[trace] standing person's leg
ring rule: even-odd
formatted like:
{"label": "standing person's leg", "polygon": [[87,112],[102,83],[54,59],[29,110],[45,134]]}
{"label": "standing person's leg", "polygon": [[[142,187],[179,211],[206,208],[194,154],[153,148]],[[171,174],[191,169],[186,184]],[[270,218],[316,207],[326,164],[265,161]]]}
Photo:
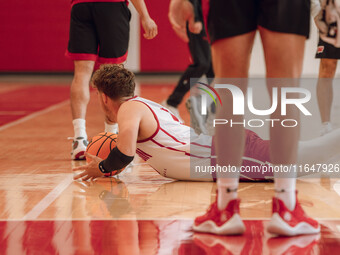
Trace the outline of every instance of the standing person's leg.
{"label": "standing person's leg", "polygon": [[[277,87],[280,92],[280,87],[285,87],[298,86],[298,79],[301,74],[305,41],[306,38],[303,36],[285,33],[274,32],[264,28],[259,28],[264,50],[267,72],[267,86],[270,93],[273,87]],[[284,165],[295,164],[297,160],[297,148],[299,137],[299,126],[290,128],[285,127],[278,125],[274,125],[270,131],[270,142],[271,162],[275,165]],[[276,177],[275,184],[276,190],[280,190],[284,189],[287,192],[276,193],[277,197],[283,200],[289,209],[293,210],[295,206],[295,191],[296,175],[291,175],[284,178],[278,174],[274,175]],[[298,109],[294,106],[287,106],[287,116],[281,116],[281,104],[278,104],[277,110],[271,115],[271,119],[292,119],[299,120],[299,114]],[[283,45],[282,41],[286,42]]]}
{"label": "standing person's leg", "polygon": [[[224,79],[228,79],[227,83],[235,85],[245,93],[247,86],[247,79],[250,62],[250,58],[257,26],[257,8],[258,2],[253,0],[245,1],[231,0],[227,1],[221,0],[210,1],[209,15],[207,25],[212,47],[212,59],[215,76],[214,84],[221,82],[226,83]],[[239,215],[239,206],[240,200],[237,199],[237,192],[239,177],[239,172],[242,162],[242,158],[244,150],[245,132],[242,124],[230,125],[230,122],[243,122],[243,115],[233,115],[233,101],[232,94],[227,89],[221,89],[217,91],[221,97],[222,106],[218,104],[216,115],[216,119],[228,119],[228,125],[218,125],[215,129],[215,146],[217,158],[217,164],[221,166],[231,166],[236,167],[237,171],[217,174],[217,200],[210,208],[205,215],[195,218],[194,230],[219,234],[240,234],[244,232],[245,227]],[[216,223],[214,227],[205,226],[212,221]],[[221,217],[223,215],[228,217]]]}
{"label": "standing person's leg", "polygon": [[[242,162],[242,158],[244,150],[245,132],[242,125],[238,125],[231,127],[222,125],[215,128],[215,146],[217,158],[217,164],[220,166],[231,166],[236,167],[237,172],[217,173],[217,189],[218,193],[217,200],[210,208],[206,214],[195,219],[194,230],[201,232],[208,232],[218,234],[242,234],[245,230],[244,225],[239,215],[239,205],[240,201],[237,198],[237,192],[239,181],[239,172]],[[217,83],[223,79],[228,78],[230,83],[239,87],[245,93],[247,82],[248,70],[250,62],[250,56],[254,40],[255,31],[248,33],[219,40],[213,43],[212,48],[212,55],[215,74],[215,79],[214,83]],[[232,120],[234,122],[243,122],[243,116],[239,115],[233,115],[232,108],[232,95],[224,90],[218,90],[224,107],[217,107],[216,118]],[[215,222],[216,225],[212,226],[207,223],[217,217],[227,210],[228,217],[221,221]]]}
{"label": "standing person's leg", "polygon": [[319,73],[319,77],[317,85],[317,97],[319,109],[321,117],[322,124],[321,135],[323,135],[331,131],[332,127],[330,118],[331,114],[331,109],[333,98],[333,87],[332,89],[333,82],[333,78],[334,78],[337,66],[337,59],[333,59],[321,58],[320,62]]}
{"label": "standing person's leg", "polygon": [[86,125],[85,121],[87,106],[90,98],[89,89],[89,85],[94,66],[95,61],[74,61],[74,76],[73,80],[71,84],[70,97],[71,108],[74,130],[73,149],[71,153],[72,159],[83,159],[87,144],[87,140]]}
{"label": "standing person's leg", "polygon": [[[281,87],[296,87],[299,83],[298,79],[301,75],[305,40],[305,36],[294,34],[282,33],[274,32],[264,28],[260,28],[260,31],[264,49],[267,69],[267,84],[269,92],[274,87],[278,87],[279,91]],[[272,233],[284,235],[295,235],[316,233],[320,231],[319,224],[312,219],[305,216],[300,205],[296,200],[296,172],[293,171],[289,172],[280,171],[274,172],[275,182],[275,197],[273,200],[273,213],[271,221],[268,227],[268,231]],[[289,128],[278,125],[274,125],[270,131],[270,150],[271,160],[274,166],[288,166],[297,163],[297,154],[299,135],[299,126]],[[287,106],[287,113],[285,118],[290,119],[294,119],[299,122],[299,113],[295,106]],[[281,112],[281,106],[271,115],[271,119],[283,119]],[[291,224],[292,217],[299,224]],[[291,215],[290,219],[284,216],[288,214]],[[283,40],[286,44],[281,44]]]}
{"label": "standing person's leg", "polygon": [[[216,77],[214,82],[218,83],[221,78],[229,78],[233,85],[237,86],[246,94],[248,72],[250,61],[250,57],[255,35],[255,31],[249,33],[217,41],[212,46],[212,50],[213,64]],[[242,125],[236,125],[232,127],[221,125],[215,126],[215,146],[217,154],[217,164],[221,166],[227,166],[229,165],[239,167],[242,165],[242,158],[244,151],[244,147],[245,133]],[[218,205],[219,209],[224,209],[230,200],[237,198],[237,192],[226,192],[227,189],[233,190],[237,189],[239,173],[229,175],[223,175],[220,177],[217,173],[218,181],[218,192],[219,190]],[[218,91],[224,107],[217,107],[216,119],[225,119],[240,123],[244,120],[242,115],[233,115],[233,101],[232,94],[222,89]]]}
{"label": "standing person's leg", "polygon": [[[196,50],[194,49],[198,48],[200,52],[199,54],[193,56],[196,68],[200,71],[197,76],[193,76],[189,78],[200,78],[204,73],[210,85],[213,80],[214,76],[212,61],[210,44],[208,42],[205,38],[204,34],[201,34],[201,38],[196,44],[198,45],[195,47],[194,45],[190,47],[193,55]],[[206,116],[202,116],[199,110],[201,107],[199,98],[200,94],[196,92],[191,94],[190,98],[186,101],[186,107],[190,114],[190,124],[192,128],[194,128],[195,132],[199,134],[202,133],[206,134],[209,132],[206,128]],[[187,91],[188,90],[182,92],[182,98]],[[190,90],[190,81],[188,87]],[[177,88],[173,91],[175,92]]]}
{"label": "standing person's leg", "polygon": [[337,66],[337,62],[340,57],[340,49],[335,47],[319,38],[319,40],[316,55],[315,53],[315,58],[320,59],[319,75],[318,79],[317,88],[317,97],[322,124],[322,128],[320,134],[323,135],[331,131],[332,130],[331,119],[331,109],[333,98],[333,90],[332,86]]}
{"label": "standing person's leg", "polygon": [[[298,87],[302,69],[305,41],[309,35],[310,17],[310,1],[299,0],[281,1],[263,0],[260,5],[259,18],[259,26],[264,52],[266,64],[267,78],[267,87],[270,93],[273,88],[277,86],[279,93],[279,98],[281,98],[280,91],[282,87]],[[279,171],[274,171],[275,183],[275,196],[273,199],[273,214],[270,222],[268,226],[268,231],[272,233],[284,235],[295,235],[316,233],[320,231],[319,223],[310,218],[306,217],[300,205],[296,200],[296,171],[282,171],[282,165],[286,169],[291,169],[297,162],[297,154],[299,135],[299,125],[295,127],[284,127],[280,125],[274,125],[270,129],[270,151],[271,161],[274,167],[278,167]],[[287,105],[285,116],[281,115],[281,104],[278,104],[276,111],[271,115],[271,119],[294,119],[299,123],[299,110],[293,105]],[[285,17],[290,14],[289,20]],[[293,218],[295,223],[292,223]],[[268,5],[270,3],[274,5]]]}
{"label": "standing person's leg", "polygon": [[97,56],[98,43],[96,33],[93,22],[91,13],[92,3],[82,3],[73,6],[71,12],[70,29],[68,49],[66,55],[70,57],[74,62],[74,77],[71,86],[70,101],[71,99],[71,108],[74,130],[74,135],[71,154],[71,159],[85,159],[84,154],[87,144],[87,136],[85,126],[85,118],[87,106],[89,99],[89,83]]}
{"label": "standing person's leg", "polygon": [[95,61],[74,61],[74,77],[71,84],[71,92],[70,90],[72,116],[73,120],[78,119],[85,119],[86,111],[88,102],[90,98],[89,91],[89,87],[90,81],[94,67]]}
{"label": "standing person's leg", "polygon": [[71,153],[72,159],[83,159],[87,144],[87,140],[86,125],[85,121],[87,106],[90,98],[89,89],[89,85],[94,66],[95,61],[74,61],[74,77],[71,84],[70,95],[70,100],[71,108],[74,130],[73,149]]}
{"label": "standing person's leg", "polygon": [[203,36],[204,32],[203,31],[199,34],[195,34],[188,32],[189,43],[188,44],[191,56],[193,63],[190,65],[188,67],[182,75],[176,87],[166,101],[164,106],[169,106],[170,110],[179,115],[177,110],[178,106],[182,101],[185,95],[190,89],[190,78],[199,78],[205,74],[209,70],[210,66],[210,60],[209,62],[210,54],[210,46],[208,41]]}
{"label": "standing person's leg", "polygon": [[213,68],[211,56],[210,57],[210,63],[209,68],[205,74],[207,78],[212,78],[208,80],[209,84],[213,81],[213,79],[215,76]]}

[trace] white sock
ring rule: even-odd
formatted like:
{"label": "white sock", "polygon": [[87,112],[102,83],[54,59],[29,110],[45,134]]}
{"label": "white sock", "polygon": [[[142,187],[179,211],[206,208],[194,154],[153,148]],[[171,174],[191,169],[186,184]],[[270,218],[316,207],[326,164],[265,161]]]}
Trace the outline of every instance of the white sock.
{"label": "white sock", "polygon": [[106,123],[108,122],[104,122],[105,128],[105,132],[118,133],[118,125],[117,123],[111,124]]}
{"label": "white sock", "polygon": [[287,208],[292,211],[295,207],[296,203],[296,178],[275,178],[275,184],[274,182],[275,192],[275,197],[283,201]]}
{"label": "white sock", "polygon": [[331,122],[324,122],[323,121],[322,126],[320,134],[321,132],[321,136],[322,136],[332,131],[333,129]]}
{"label": "white sock", "polygon": [[85,119],[75,119],[72,121],[74,128],[74,138],[81,137],[87,138],[85,122],[86,122]]}
{"label": "white sock", "polygon": [[239,179],[237,178],[219,178],[217,181],[218,196],[217,201],[218,209],[221,210],[225,209],[229,202],[230,201],[237,198],[237,190],[239,183]]}

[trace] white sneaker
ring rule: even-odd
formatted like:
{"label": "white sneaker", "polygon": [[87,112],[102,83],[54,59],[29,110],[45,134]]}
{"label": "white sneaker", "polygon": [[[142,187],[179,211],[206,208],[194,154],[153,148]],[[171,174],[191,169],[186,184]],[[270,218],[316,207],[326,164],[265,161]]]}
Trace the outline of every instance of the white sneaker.
{"label": "white sneaker", "polygon": [[332,131],[333,129],[331,122],[324,122],[323,124],[322,122],[322,127],[320,133],[321,137],[322,136]]}
{"label": "white sneaker", "polygon": [[74,160],[85,160],[85,156],[84,154],[86,150],[88,143],[87,139],[83,137],[79,137],[75,138],[70,138],[68,139],[73,139],[71,155],[71,159]]}
{"label": "white sneaker", "polygon": [[205,134],[209,133],[208,132],[206,128],[206,116],[201,115],[199,111],[200,107],[201,108],[200,104],[200,100],[196,99],[198,98],[194,96],[191,96],[186,102],[186,107],[190,114],[191,126],[195,131],[198,135],[202,133]]}
{"label": "white sneaker", "polygon": [[212,111],[211,106],[208,109],[208,115],[206,121],[205,126],[207,130],[207,134],[211,136],[214,136],[215,134],[214,120],[216,117],[216,113]]}
{"label": "white sneaker", "polygon": [[166,100],[165,100],[160,104],[163,106],[169,110],[170,110],[171,113],[178,118],[178,120],[182,123],[184,123],[183,119],[181,118],[177,107],[174,107],[170,105],[168,105]]}

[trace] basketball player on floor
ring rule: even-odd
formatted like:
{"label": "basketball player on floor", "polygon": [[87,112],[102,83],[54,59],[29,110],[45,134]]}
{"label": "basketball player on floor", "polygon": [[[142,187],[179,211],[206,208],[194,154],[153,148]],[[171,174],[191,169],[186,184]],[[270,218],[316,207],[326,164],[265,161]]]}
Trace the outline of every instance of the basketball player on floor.
{"label": "basketball player on floor", "polygon": [[[266,65],[266,78],[285,78],[287,82],[274,79],[268,79],[267,87],[270,92],[273,87],[299,86],[295,80],[301,76],[305,41],[309,35],[310,1],[302,0],[271,1],[265,0],[257,1],[249,0],[245,1],[231,0],[211,0],[209,4],[208,31],[212,45],[212,56],[216,82],[223,78],[234,79],[234,83],[245,93],[247,86],[247,80],[251,53],[256,31],[259,30],[264,50]],[[320,229],[318,222],[306,216],[296,197],[296,175],[292,173],[275,173],[275,196],[273,200],[273,212],[271,220],[268,226],[268,231],[275,234],[294,236],[292,235],[319,233]],[[239,181],[239,173],[230,173],[218,176],[217,187],[218,191],[217,199],[210,207],[205,215],[196,218],[193,227],[195,231],[219,234],[241,234],[245,231],[245,227],[239,215],[239,207],[240,201],[237,197],[237,192]],[[240,168],[242,163],[242,155],[244,151],[245,130],[242,126],[226,127],[216,126],[215,136],[217,156],[217,163],[221,166],[233,165]],[[287,128],[275,126],[270,129],[270,150],[271,160],[274,165],[288,165],[297,163],[297,153],[299,133],[298,128]],[[170,17],[174,28],[185,26],[184,10],[189,4],[187,0],[172,0],[170,6]],[[227,93],[221,93],[223,108],[218,107],[216,115],[217,119],[231,119],[235,122],[243,122],[243,115],[232,115],[232,95]],[[287,112],[286,118],[298,120],[299,118],[297,109],[291,107]],[[281,120],[280,108],[272,114],[270,118]]]}
{"label": "basketball player on floor", "polygon": [[[129,23],[131,16],[126,0],[108,0],[104,1],[96,0],[71,0],[72,5],[68,48],[66,55],[74,61],[74,77],[71,86],[71,92],[70,99],[74,130],[74,134],[71,155],[71,159],[84,159],[84,154],[87,144],[87,137],[85,121],[86,109],[90,98],[89,89],[89,84],[95,63],[122,63],[126,61],[129,38]],[[131,0],[139,14],[141,18],[141,23],[145,31],[144,38],[151,39],[157,35],[157,26],[153,20],[149,16],[144,0]],[[105,131],[117,132],[117,125],[105,119]]]}
{"label": "basketball player on floor", "polygon": [[[113,174],[130,163],[136,153],[162,176],[180,180],[213,181],[211,173],[202,171],[197,173],[190,173],[190,165],[210,166],[212,156],[212,137],[203,134],[197,135],[191,128],[180,123],[178,119],[167,109],[161,105],[151,101],[134,95],[134,74],[119,65],[103,65],[94,73],[93,80],[94,87],[98,90],[98,99],[107,118],[118,122],[120,126],[116,147],[105,160],[89,155],[94,161],[88,165],[82,166],[73,169],[83,171],[74,178],[85,180],[101,177],[106,173],[113,172]],[[306,163],[317,163],[324,162],[336,155],[340,155],[340,149],[338,145],[340,140],[340,129],[324,136],[310,141],[300,142],[298,162],[301,164]],[[246,130],[247,138],[245,143],[244,166],[261,166],[260,162],[264,164],[270,162],[269,149],[269,141],[264,141],[253,132]],[[264,179],[262,175],[251,176],[245,175],[245,179]]]}

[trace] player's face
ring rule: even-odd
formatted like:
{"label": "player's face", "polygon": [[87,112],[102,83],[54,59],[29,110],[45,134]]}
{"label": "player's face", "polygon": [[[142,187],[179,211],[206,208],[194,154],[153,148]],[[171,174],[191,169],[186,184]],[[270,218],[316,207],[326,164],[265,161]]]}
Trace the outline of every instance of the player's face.
{"label": "player's face", "polygon": [[[99,102],[107,120],[113,123],[116,123],[117,121],[116,115],[112,109],[110,109],[108,101],[108,98],[102,93],[97,90],[97,94]],[[106,101],[105,99],[106,97]]]}

